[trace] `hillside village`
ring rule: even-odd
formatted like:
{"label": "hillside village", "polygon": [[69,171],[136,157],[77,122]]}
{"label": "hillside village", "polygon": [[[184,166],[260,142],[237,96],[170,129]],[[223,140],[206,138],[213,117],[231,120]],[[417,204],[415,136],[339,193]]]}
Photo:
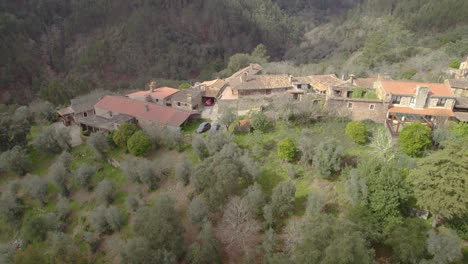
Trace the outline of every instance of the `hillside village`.
{"label": "hillside village", "polygon": [[215,122],[220,114],[227,109],[233,109],[239,116],[252,111],[260,111],[283,100],[296,101],[307,101],[315,105],[323,105],[333,115],[349,118],[356,121],[371,120],[377,123],[385,124],[391,136],[396,138],[404,125],[416,122],[423,123],[432,129],[446,125],[449,120],[468,121],[468,56],[453,77],[442,83],[429,83],[398,80],[394,80],[382,75],[366,78],[355,78],[352,74],[338,78],[335,74],[302,76],[282,75],[265,75],[261,73],[262,67],[257,64],[251,64],[225,79],[218,79],[196,83],[188,89],[180,90],[168,87],[158,87],[155,81],[150,82],[147,89],[122,96],[110,95],[80,103],[72,101],[70,106],[56,112],[65,125],[77,124],[84,132],[113,131],[124,123],[138,124],[142,128],[154,126],[165,127],[178,130],[185,124],[198,119],[204,119]]}

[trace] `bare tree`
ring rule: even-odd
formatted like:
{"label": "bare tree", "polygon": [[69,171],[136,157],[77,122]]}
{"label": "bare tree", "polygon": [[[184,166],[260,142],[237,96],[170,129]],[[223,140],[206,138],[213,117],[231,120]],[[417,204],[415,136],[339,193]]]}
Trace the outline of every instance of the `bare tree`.
{"label": "bare tree", "polygon": [[260,224],[254,218],[248,205],[247,201],[236,196],[231,199],[229,203],[228,203],[224,212],[222,220],[219,226],[220,236],[221,241],[227,246],[228,251],[236,252],[237,251],[244,253],[254,248],[254,247],[258,242],[258,234],[260,230]]}

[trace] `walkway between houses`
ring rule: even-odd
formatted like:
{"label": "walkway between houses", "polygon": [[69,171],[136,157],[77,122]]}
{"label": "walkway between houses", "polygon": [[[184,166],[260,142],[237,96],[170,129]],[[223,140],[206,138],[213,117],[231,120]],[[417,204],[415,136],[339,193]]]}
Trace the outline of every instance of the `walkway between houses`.
{"label": "walkway between houses", "polygon": [[218,104],[213,105],[215,106],[210,107],[206,107],[202,110],[201,117],[203,119],[210,119],[213,123],[217,120],[218,116]]}

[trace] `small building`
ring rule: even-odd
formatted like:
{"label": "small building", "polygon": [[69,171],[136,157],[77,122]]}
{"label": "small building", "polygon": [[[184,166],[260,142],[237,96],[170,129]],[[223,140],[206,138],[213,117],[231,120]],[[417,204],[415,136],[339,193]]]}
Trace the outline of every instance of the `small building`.
{"label": "small building", "polygon": [[464,77],[464,78],[453,79],[449,79],[444,82],[448,85],[449,85],[453,93],[456,97],[468,97],[468,78]]}
{"label": "small building", "polygon": [[294,89],[309,90],[309,89],[319,94],[326,94],[327,90],[331,87],[339,85],[346,82],[338,78],[333,74],[329,74],[327,75],[314,75],[299,77],[293,77],[292,82]]}
{"label": "small building", "polygon": [[363,120],[371,120],[378,123],[384,123],[386,118],[387,111],[389,106],[388,101],[383,100],[377,96],[375,89],[358,87],[355,82],[347,82],[336,86],[331,87],[328,89],[327,96],[326,105],[330,112],[340,116],[346,116],[354,120],[360,121]]}
{"label": "small building", "polygon": [[453,110],[455,117],[460,121],[464,122],[468,122],[468,97],[457,97],[456,99],[456,103]]}
{"label": "small building", "polygon": [[206,81],[201,83],[197,83],[193,88],[200,89],[202,92],[202,102],[203,106],[207,106],[208,107],[214,105],[218,99],[218,98],[228,83],[224,80],[220,79],[214,79],[216,80]]}
{"label": "small building", "polygon": [[176,109],[184,110],[185,111],[198,112],[201,110],[202,106],[202,94],[203,94],[200,88],[191,88],[189,89],[181,90],[177,93],[172,96],[171,99],[172,107]]}
{"label": "small building", "polygon": [[76,123],[77,118],[86,117],[90,117],[95,115],[94,106],[100,99],[99,95],[90,94],[90,95],[77,98],[70,100],[70,106],[59,110],[57,112],[59,119],[61,119],[64,125],[68,126]]}
{"label": "small building", "polygon": [[285,93],[289,90],[293,88],[292,83],[292,77],[287,75],[250,75],[244,74],[239,77],[240,78],[238,84],[232,88],[232,92],[240,98],[250,96],[265,96],[278,94]]}
{"label": "small building", "polygon": [[167,106],[171,106],[171,96],[172,96],[180,91],[179,90],[175,88],[167,87],[161,87],[157,88],[155,82],[151,82],[149,85],[149,89],[145,91],[138,91],[127,95],[129,98],[142,101],[155,103],[160,105]]}

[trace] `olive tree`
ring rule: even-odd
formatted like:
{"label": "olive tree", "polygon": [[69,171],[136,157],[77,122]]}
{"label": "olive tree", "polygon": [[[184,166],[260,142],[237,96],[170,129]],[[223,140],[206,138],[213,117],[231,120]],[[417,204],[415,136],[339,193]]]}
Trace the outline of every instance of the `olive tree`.
{"label": "olive tree", "polygon": [[95,193],[97,201],[101,204],[105,204],[106,205],[112,203],[115,197],[115,189],[111,181],[107,179],[102,180],[104,181],[99,182],[99,183],[96,188]]}
{"label": "olive tree", "polygon": [[107,136],[102,132],[95,132],[97,133],[92,133],[89,137],[87,141],[87,143],[95,152],[97,157],[102,158],[106,152],[109,148],[109,142]]}
{"label": "olive tree", "polygon": [[20,146],[16,146],[12,148],[12,149],[2,153],[0,156],[0,170],[13,172],[21,176],[25,175],[29,171],[31,167],[31,162],[30,158],[25,149]]}
{"label": "olive tree", "polygon": [[315,167],[319,170],[320,175],[324,177],[328,177],[334,173],[338,172],[341,167],[341,161],[344,154],[344,150],[337,141],[332,140],[328,140],[322,142],[318,144],[314,151],[313,159],[313,163]]}
{"label": "olive tree", "polygon": [[37,176],[30,176],[26,182],[25,184],[28,192],[31,196],[31,197],[40,201],[44,203],[46,199],[49,192],[48,183],[45,179],[40,178]]}
{"label": "olive tree", "polygon": [[82,164],[77,170],[75,173],[75,179],[77,186],[81,188],[85,188],[89,190],[91,186],[91,182],[92,178],[96,173],[97,170],[95,166],[93,166],[86,164]]}
{"label": "olive tree", "polygon": [[69,150],[71,147],[71,138],[70,133],[68,128],[57,129],[52,126],[48,126],[41,131],[39,135],[34,138],[32,142],[36,149],[53,154],[57,154],[64,150]]}
{"label": "olive tree", "polygon": [[208,216],[209,210],[209,209],[203,197],[201,196],[197,196],[191,200],[188,210],[188,212],[189,216],[193,224],[201,224],[206,217]]}

